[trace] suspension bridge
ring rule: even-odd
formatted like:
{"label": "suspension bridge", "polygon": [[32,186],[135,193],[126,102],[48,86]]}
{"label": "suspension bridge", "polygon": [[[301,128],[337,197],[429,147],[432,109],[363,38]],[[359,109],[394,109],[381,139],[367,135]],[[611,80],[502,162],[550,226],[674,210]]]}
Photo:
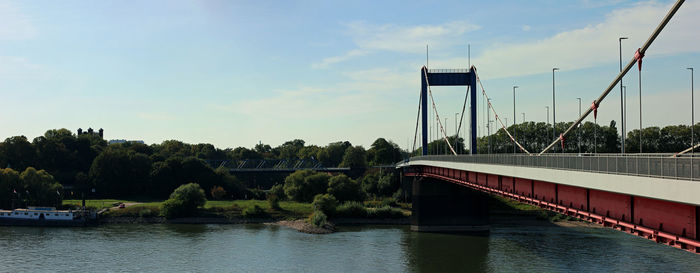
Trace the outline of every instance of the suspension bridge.
{"label": "suspension bridge", "polygon": [[[403,180],[412,182],[413,198],[412,230],[421,231],[488,231],[488,195],[498,195],[545,209],[615,229],[695,253],[700,253],[700,167],[700,163],[687,153],[700,145],[670,154],[559,154],[546,153],[558,144],[564,147],[566,138],[592,113],[595,121],[601,103],[628,72],[637,65],[641,89],[642,60],[648,49],[684,2],[678,0],[642,46],[637,49],[633,57],[612,80],[608,86],[574,122],[540,151],[529,151],[521,144],[523,138],[508,130],[489,99],[475,67],[454,70],[421,68],[421,88],[413,146],[413,151],[420,150],[422,154],[396,164]],[[439,117],[431,86],[467,86],[461,117],[455,135],[459,135],[467,108],[469,124],[469,155],[458,155]],[[479,154],[477,147],[477,93],[481,94],[487,104],[487,110],[508,136],[514,147],[514,154]],[[435,118],[441,140],[449,149],[451,155],[428,155],[428,124],[429,108]],[[416,146],[420,136],[420,147]]]}

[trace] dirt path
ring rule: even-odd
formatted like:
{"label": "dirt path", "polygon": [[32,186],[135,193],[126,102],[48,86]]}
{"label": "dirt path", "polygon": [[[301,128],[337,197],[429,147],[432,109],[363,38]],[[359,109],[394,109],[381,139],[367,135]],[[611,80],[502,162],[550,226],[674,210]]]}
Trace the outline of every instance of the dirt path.
{"label": "dirt path", "polygon": [[[130,202],[126,203],[121,203],[124,204],[125,208],[128,207],[139,204],[143,204],[142,203],[136,202]],[[109,209],[112,210],[116,210],[120,209],[119,206],[119,205],[116,206]]]}

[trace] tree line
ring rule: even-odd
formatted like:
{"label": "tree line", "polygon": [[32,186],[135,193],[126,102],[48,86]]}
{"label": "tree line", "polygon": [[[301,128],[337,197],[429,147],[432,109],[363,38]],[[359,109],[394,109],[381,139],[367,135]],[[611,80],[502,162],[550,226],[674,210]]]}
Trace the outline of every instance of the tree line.
{"label": "tree line", "polygon": [[[616,126],[614,119],[606,127],[592,122],[586,122],[573,130],[564,138],[564,153],[578,153],[580,148],[580,153],[621,153],[621,137]],[[685,125],[670,125],[663,128],[655,126],[643,128],[641,133],[642,153],[676,153],[691,147],[691,126]],[[544,122],[525,122],[520,124],[508,126],[508,131],[515,136],[521,145],[531,153],[539,152],[554,141],[552,125]],[[513,142],[502,128],[495,133],[489,136],[485,136],[477,138],[477,148],[480,154],[490,153],[513,153]],[[625,149],[627,153],[640,153],[640,129],[633,129],[627,133],[625,140]],[[429,154],[452,154],[442,138],[428,143]],[[452,136],[448,140],[455,146],[456,152],[461,154],[470,152],[465,146],[463,139]],[[557,137],[574,123],[572,122],[556,123]],[[692,129],[696,145],[700,140],[700,124],[696,124]],[[562,147],[560,142],[549,151],[562,152]],[[421,153],[420,149],[413,151],[413,156]],[[519,148],[515,148],[518,153],[522,153]]]}
{"label": "tree line", "polygon": [[[178,186],[192,182],[199,184],[207,193],[209,197],[221,197],[223,192],[225,198],[241,198],[260,195],[246,188],[240,179],[232,175],[224,167],[214,169],[204,160],[277,159],[315,159],[327,167],[348,167],[358,169],[365,169],[369,166],[391,164],[399,161],[405,156],[396,144],[383,138],[376,139],[368,150],[361,146],[354,146],[348,141],[333,142],[323,147],[305,144],[303,140],[295,139],[273,148],[266,144],[259,144],[250,149],[243,147],[220,149],[210,144],[189,144],[174,140],[168,140],[158,144],[147,145],[139,143],[121,143],[108,145],[102,138],[94,134],[85,134],[77,135],[66,129],[52,129],[30,141],[24,136],[9,137],[0,143],[0,168],[4,167],[7,172],[32,170],[44,173],[60,186],[61,195],[80,198],[80,193],[87,192],[93,197],[127,198],[134,197],[163,199],[168,197]],[[3,202],[9,200],[5,196],[10,188],[0,188]],[[26,191],[29,187],[12,181],[19,191]],[[10,180],[0,175],[0,185],[8,184]]]}

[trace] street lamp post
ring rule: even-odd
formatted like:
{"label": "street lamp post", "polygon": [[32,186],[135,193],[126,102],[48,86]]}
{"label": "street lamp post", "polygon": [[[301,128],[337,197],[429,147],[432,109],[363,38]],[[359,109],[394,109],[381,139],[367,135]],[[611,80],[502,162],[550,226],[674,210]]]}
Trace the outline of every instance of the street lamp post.
{"label": "street lamp post", "polygon": [[[445,120],[445,124],[444,122],[445,126],[444,128],[445,132],[444,131],[445,135],[446,139],[448,135],[447,128],[447,122],[448,118],[444,118]],[[445,155],[449,154],[448,153],[448,144],[446,140],[445,145]]]}
{"label": "street lamp post", "polygon": [[515,155],[516,151],[516,146],[515,141],[517,138],[517,131],[515,127],[516,123],[517,125],[516,118],[516,109],[515,111],[516,99],[515,94],[516,88],[520,87],[518,86],[513,86],[513,126],[514,124],[513,132],[514,130],[513,152]]}
{"label": "street lamp post", "polygon": [[[579,123],[577,132],[578,138],[578,153],[581,154],[581,144],[580,131],[581,123],[580,125]],[[579,105],[579,118],[581,115],[581,97],[577,98]]]}
{"label": "street lamp post", "polygon": [[487,99],[487,121],[486,125],[487,129],[488,145],[488,154],[492,153],[491,152],[491,131],[490,112],[490,104],[491,98]]}
{"label": "street lamp post", "polygon": [[459,154],[460,149],[457,149],[457,144],[459,137],[458,132],[459,134],[458,122],[458,117],[459,113],[455,113],[455,136],[454,147],[457,153]]}
{"label": "street lamp post", "polygon": [[[686,68],[691,71],[691,147],[694,147],[694,123],[695,125],[694,118],[694,68],[690,67],[692,68]],[[693,148],[692,153],[694,153],[694,149]]]}
{"label": "street lamp post", "polygon": [[[552,109],[553,115],[553,139],[557,138],[556,137],[556,112],[555,93],[555,71],[559,70],[559,68],[553,68],[552,71],[552,87],[553,93],[552,91],[553,103]],[[556,144],[553,148],[553,152],[556,148]],[[562,151],[563,153],[563,148]]]}
{"label": "street lamp post", "polygon": [[546,115],[547,125],[549,125],[549,106],[545,106],[546,110]]}
{"label": "street lamp post", "polygon": [[523,124],[526,122],[525,117],[525,113],[524,112],[522,113],[523,121],[522,119]]}
{"label": "street lamp post", "polygon": [[[620,78],[621,104],[621,124],[622,122],[621,129],[622,134],[621,139],[621,153],[624,154],[625,152],[625,114],[624,116],[626,106],[624,102],[625,101],[624,96],[624,94],[622,82],[622,75]],[[622,40],[628,39],[628,37],[620,37],[619,40],[619,57],[620,55],[619,63],[619,67],[621,73],[622,71],[622,53],[621,44]]]}
{"label": "street lamp post", "polygon": [[690,68],[686,68],[691,71],[691,180],[693,177],[693,166],[692,162],[694,155],[694,123],[695,125],[694,118],[694,70],[691,66]]}
{"label": "street lamp post", "polygon": [[[626,86],[623,85],[622,87],[624,99],[623,107],[624,109],[623,114],[623,118],[622,120],[623,124],[627,124],[627,117],[626,90]],[[622,137],[623,135],[622,141],[624,144],[626,137],[626,129],[623,125],[622,130]]]}

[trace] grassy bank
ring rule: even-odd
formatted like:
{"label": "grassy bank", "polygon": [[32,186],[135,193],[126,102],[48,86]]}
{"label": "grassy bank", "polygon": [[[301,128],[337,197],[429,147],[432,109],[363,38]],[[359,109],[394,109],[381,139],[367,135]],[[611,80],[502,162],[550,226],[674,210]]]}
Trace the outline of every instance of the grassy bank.
{"label": "grassy bank", "polygon": [[498,213],[514,213],[525,212],[534,214],[537,219],[546,220],[551,222],[568,221],[581,221],[577,218],[568,216],[543,209],[539,207],[523,203],[507,198],[495,195],[491,195],[491,197],[489,205],[491,214]]}
{"label": "grassy bank", "polygon": [[[240,218],[268,218],[282,220],[307,219],[313,212],[312,203],[303,203],[291,201],[280,201],[278,209],[272,208],[267,200],[210,200],[204,206],[197,211],[196,217],[208,217],[233,219]],[[103,214],[103,217],[160,217],[160,209],[163,201],[150,201],[106,199],[85,200],[88,207],[99,209],[110,208],[110,210]],[[345,217],[374,218],[388,216],[388,218],[405,217],[410,216],[410,203],[394,203],[383,200],[372,200],[354,204],[345,211]],[[63,206],[81,206],[81,200],[64,200]],[[121,203],[135,203],[125,208],[116,208]],[[389,207],[400,212],[393,214],[389,212]]]}

